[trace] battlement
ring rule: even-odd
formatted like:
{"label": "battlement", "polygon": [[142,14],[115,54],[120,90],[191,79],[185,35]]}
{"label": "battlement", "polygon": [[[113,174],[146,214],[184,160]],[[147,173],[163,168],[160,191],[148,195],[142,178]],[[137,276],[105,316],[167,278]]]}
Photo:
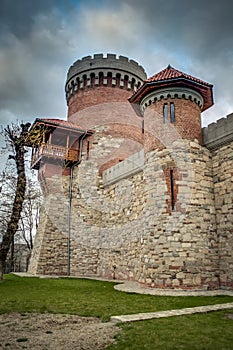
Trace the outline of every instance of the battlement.
{"label": "battlement", "polygon": [[147,78],[144,68],[135,61],[124,56],[117,57],[117,55],[108,53],[106,57],[102,54],[94,54],[93,57],[89,55],[75,61],[68,71],[67,77],[67,81],[73,78],[74,75],[82,73],[82,72],[98,68],[107,68],[120,69],[133,73],[143,80]]}
{"label": "battlement", "polygon": [[[203,133],[204,144],[207,148],[211,149],[215,149],[233,140],[233,113],[228,115],[224,118],[222,118],[202,129]],[[144,150],[142,150],[134,154],[123,161],[115,165],[110,168],[103,171],[103,185],[109,185],[118,181],[124,178],[126,178],[142,170],[144,165]]]}
{"label": "battlement", "polygon": [[78,60],[70,67],[68,71],[65,89],[67,101],[68,101],[72,94],[81,89],[92,86],[118,86],[121,88],[125,88],[129,90],[136,91],[137,89],[147,77],[144,68],[135,61],[123,56],[118,57],[114,54],[109,54],[109,52],[105,58],[103,54],[95,54],[93,56],[87,56]]}
{"label": "battlement", "polygon": [[138,172],[143,170],[144,162],[144,149],[143,149],[139,152],[138,152],[127,158],[121,162],[104,171],[103,172],[103,185],[109,185],[118,181],[124,178],[126,178],[135,174]]}
{"label": "battlement", "polygon": [[210,149],[216,149],[221,146],[233,140],[233,112],[225,117],[218,120],[217,121],[210,124],[202,129],[203,135],[203,142],[206,147]]}

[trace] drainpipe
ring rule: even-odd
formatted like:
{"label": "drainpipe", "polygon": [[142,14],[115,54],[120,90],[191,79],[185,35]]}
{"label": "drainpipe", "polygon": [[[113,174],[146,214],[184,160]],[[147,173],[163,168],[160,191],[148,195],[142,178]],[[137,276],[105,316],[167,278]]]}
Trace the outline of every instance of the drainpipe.
{"label": "drainpipe", "polygon": [[74,167],[80,164],[81,163],[82,153],[83,140],[87,134],[87,131],[82,135],[79,140],[79,154],[78,161],[73,164],[70,169],[70,175],[69,192],[69,196],[68,215],[68,244],[67,251],[68,255],[67,268],[67,275],[70,276],[70,249],[71,231],[71,217],[72,199],[72,195],[73,179],[73,175]]}

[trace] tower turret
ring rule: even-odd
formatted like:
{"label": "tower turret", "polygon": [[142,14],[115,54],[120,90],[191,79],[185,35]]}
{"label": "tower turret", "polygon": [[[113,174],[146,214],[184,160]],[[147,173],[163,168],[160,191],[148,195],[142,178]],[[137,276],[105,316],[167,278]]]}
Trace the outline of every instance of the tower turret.
{"label": "tower turret", "polygon": [[144,113],[149,106],[156,114],[157,129],[161,130],[165,124],[169,125],[173,124],[177,131],[179,137],[191,140],[197,139],[200,143],[202,142],[201,131],[201,112],[213,105],[212,85],[192,76],[177,70],[169,65],[167,68],[147,79],[144,83],[129,100],[132,103],[136,103],[140,105],[140,109]]}
{"label": "tower turret", "polygon": [[118,59],[115,54],[107,54],[107,58],[100,54],[96,54],[93,56],[88,56],[76,61],[70,68],[67,75],[66,85],[65,88],[68,107],[68,118],[75,113],[88,107],[108,102],[125,102],[142,84],[147,77],[143,67],[133,60],[127,59],[129,58],[120,55]]}

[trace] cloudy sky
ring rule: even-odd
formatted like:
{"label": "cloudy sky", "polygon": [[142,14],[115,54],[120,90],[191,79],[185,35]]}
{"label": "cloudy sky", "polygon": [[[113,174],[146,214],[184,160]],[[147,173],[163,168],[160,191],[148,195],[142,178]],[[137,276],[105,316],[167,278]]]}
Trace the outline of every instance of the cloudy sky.
{"label": "cloudy sky", "polygon": [[203,126],[233,112],[233,23],[232,18],[233,4],[231,0],[133,0],[0,0],[0,124],[6,124],[17,120],[32,121],[37,117],[49,117],[66,118],[66,104],[64,96],[64,85],[68,68],[77,59],[93,53],[114,53],[132,58],[143,65],[149,77],[169,65],[213,84],[215,105],[203,114]]}

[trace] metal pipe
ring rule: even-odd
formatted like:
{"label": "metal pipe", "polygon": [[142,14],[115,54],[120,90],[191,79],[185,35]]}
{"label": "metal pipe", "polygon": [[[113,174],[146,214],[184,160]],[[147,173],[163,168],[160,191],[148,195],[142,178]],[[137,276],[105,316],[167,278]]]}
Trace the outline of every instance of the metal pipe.
{"label": "metal pipe", "polygon": [[87,134],[87,130],[79,139],[79,154],[78,161],[73,164],[70,169],[70,175],[69,192],[69,196],[68,215],[68,234],[67,251],[68,255],[67,264],[67,275],[70,276],[70,251],[71,231],[71,219],[72,199],[72,195],[73,179],[73,175],[74,167],[80,164],[81,163],[82,153],[83,140]]}

